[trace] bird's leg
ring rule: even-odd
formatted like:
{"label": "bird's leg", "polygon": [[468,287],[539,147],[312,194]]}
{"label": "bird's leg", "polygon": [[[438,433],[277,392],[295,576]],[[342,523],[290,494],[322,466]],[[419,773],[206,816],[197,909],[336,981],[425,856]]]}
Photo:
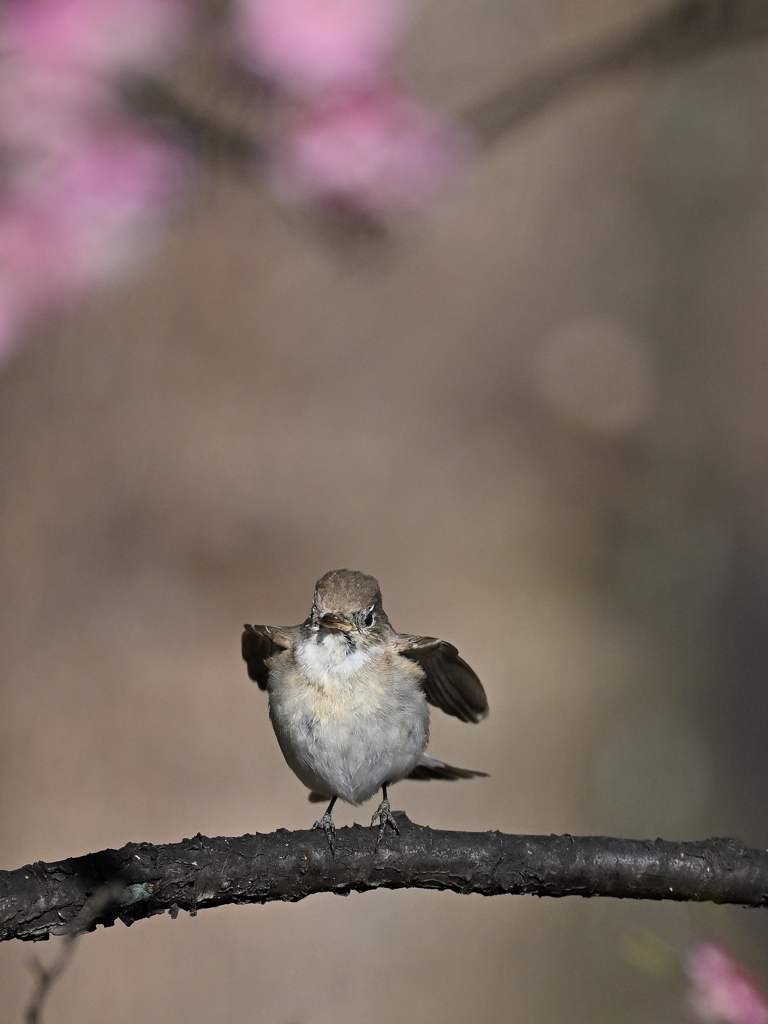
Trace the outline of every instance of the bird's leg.
{"label": "bird's leg", "polygon": [[391,811],[390,803],[387,797],[387,784],[382,785],[383,799],[377,810],[372,817],[371,824],[372,828],[378,819],[380,823],[377,844],[381,842],[387,824],[399,835],[399,829]]}
{"label": "bird's leg", "polygon": [[322,818],[314,822],[312,829],[322,829],[327,836],[332,856],[334,852],[333,841],[336,830],[332,817],[332,810],[338,797],[333,796]]}

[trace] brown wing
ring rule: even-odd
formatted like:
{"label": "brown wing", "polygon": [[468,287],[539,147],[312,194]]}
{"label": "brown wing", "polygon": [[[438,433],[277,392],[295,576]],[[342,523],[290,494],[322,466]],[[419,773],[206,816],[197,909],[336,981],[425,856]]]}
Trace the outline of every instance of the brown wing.
{"label": "brown wing", "polygon": [[270,626],[245,624],[242,636],[242,656],[246,663],[249,677],[258,684],[259,688],[263,690],[267,689],[268,669],[265,663],[268,658],[275,654],[292,646],[290,638],[285,630]]}
{"label": "brown wing", "polygon": [[398,649],[400,654],[418,663],[425,673],[423,686],[428,702],[463,721],[476,723],[487,716],[489,708],[485,691],[477,675],[459,655],[456,647],[437,638],[402,635],[398,636]]}

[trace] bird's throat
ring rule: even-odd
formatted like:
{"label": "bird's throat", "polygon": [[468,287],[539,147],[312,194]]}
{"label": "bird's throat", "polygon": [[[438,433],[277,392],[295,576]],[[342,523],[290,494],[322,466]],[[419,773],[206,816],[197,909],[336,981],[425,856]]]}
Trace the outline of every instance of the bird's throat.
{"label": "bird's throat", "polygon": [[335,677],[349,679],[359,673],[365,671],[371,661],[372,651],[361,648],[349,634],[330,632],[321,630],[316,634],[303,639],[296,645],[295,652],[296,661],[311,681],[319,685]]}

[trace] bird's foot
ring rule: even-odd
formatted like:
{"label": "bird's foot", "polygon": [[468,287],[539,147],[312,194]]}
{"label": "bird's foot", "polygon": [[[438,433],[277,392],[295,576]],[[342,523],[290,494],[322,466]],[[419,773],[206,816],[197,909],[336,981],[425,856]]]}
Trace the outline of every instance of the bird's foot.
{"label": "bird's foot", "polygon": [[336,828],[330,812],[326,811],[324,815],[313,823],[312,830],[319,829],[323,830],[328,840],[332,856],[334,851],[333,841],[336,833]]}
{"label": "bird's foot", "polygon": [[383,838],[384,833],[387,826],[391,827],[395,833],[399,835],[399,828],[391,812],[391,807],[388,799],[384,799],[380,804],[377,810],[372,817],[371,822],[373,828],[378,818],[380,823],[377,841],[377,846]]}

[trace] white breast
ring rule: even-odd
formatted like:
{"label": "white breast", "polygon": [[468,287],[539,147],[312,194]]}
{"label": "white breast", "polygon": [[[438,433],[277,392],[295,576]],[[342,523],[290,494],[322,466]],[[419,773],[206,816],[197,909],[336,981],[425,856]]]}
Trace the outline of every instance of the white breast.
{"label": "white breast", "polygon": [[296,646],[296,650],[271,658],[269,683],[270,715],[278,741],[288,764],[307,787],[324,796],[337,796],[356,805],[370,798],[384,783],[396,781],[411,772],[427,745],[429,714],[421,683],[422,671],[414,664],[381,646],[362,650],[350,648],[341,635],[331,634],[317,643],[314,637]]}

